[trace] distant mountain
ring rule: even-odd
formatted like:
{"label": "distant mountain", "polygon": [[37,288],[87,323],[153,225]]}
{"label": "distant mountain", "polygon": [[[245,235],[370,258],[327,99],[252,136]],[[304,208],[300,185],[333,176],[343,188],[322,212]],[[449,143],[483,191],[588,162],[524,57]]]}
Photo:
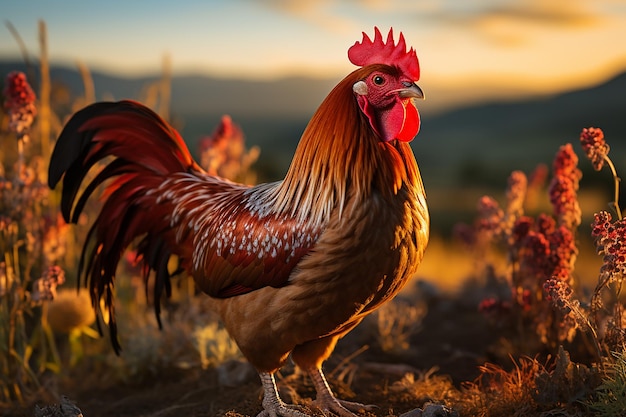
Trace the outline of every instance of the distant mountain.
{"label": "distant mountain", "polygon": [[[580,155],[578,136],[582,127],[595,126],[603,128],[610,144],[612,157],[626,173],[626,72],[596,86],[547,97],[493,102],[441,112],[441,107],[434,111],[425,103],[422,113],[422,130],[413,144],[426,184],[432,187],[456,185],[492,184],[502,189],[509,172],[515,169],[530,171],[539,163],[550,164],[558,146],[572,141]],[[288,78],[266,81],[223,79],[197,76],[176,76],[172,78],[171,106],[172,118],[193,150],[198,139],[212,131],[222,114],[230,114],[235,122],[241,125],[249,143],[259,145],[262,151],[258,165],[266,172],[266,179],[276,179],[284,175],[300,135],[316,108],[339,80],[331,79]],[[93,76],[97,98],[139,98],[149,84],[155,82],[159,77],[120,78],[94,71]],[[83,94],[82,80],[76,70],[60,67],[51,67],[51,79],[59,85],[64,85],[74,97]],[[1,79],[12,70],[26,70],[21,63],[0,62]],[[590,167],[586,161],[581,161],[581,168]]]}
{"label": "distant mountain", "polygon": [[[196,115],[222,113],[235,113],[250,116],[259,116],[283,114],[290,117],[311,115],[330,90],[340,80],[328,79],[316,79],[293,77],[265,81],[217,78],[201,75],[182,75],[173,77],[171,81],[171,108],[174,113]],[[97,100],[108,99],[139,98],[148,86],[158,80],[159,76],[129,78],[117,77],[95,71],[90,74],[93,78]],[[66,87],[72,95],[78,96],[84,93],[83,82],[77,70],[65,67],[52,66],[50,71],[53,82]],[[3,80],[7,73],[14,70],[27,71],[23,63],[9,62],[0,62],[0,75]],[[38,70],[33,75],[37,78]]]}
{"label": "distant mountain", "polygon": [[[622,172],[626,172],[626,72],[597,86],[537,99],[492,103],[467,107],[447,112],[423,121],[422,130],[414,144],[418,161],[424,171],[432,171],[431,179],[435,183],[469,183],[476,182],[505,184],[506,178],[502,176],[515,169],[530,171],[539,163],[550,164],[559,146],[571,141],[578,154],[583,156],[578,141],[581,128],[593,126],[602,128],[611,147],[611,156],[622,168]],[[590,164],[586,161],[580,161],[581,168],[588,169]]]}
{"label": "distant mountain", "polygon": [[[262,156],[257,164],[265,173],[264,179],[272,179],[283,177],[301,134],[307,122],[323,99],[339,80],[302,78],[294,77],[263,81],[236,79],[223,79],[197,75],[184,75],[172,77],[170,106],[173,123],[179,129],[193,151],[198,140],[203,136],[211,133],[224,113],[231,115],[234,121],[242,126],[247,138],[247,143],[261,146]],[[125,78],[94,71],[92,75],[97,100],[138,99],[145,95],[146,88],[158,80],[158,76]],[[66,89],[73,98],[84,95],[83,81],[77,70],[59,66],[51,66],[50,72],[52,83],[59,89]],[[26,72],[37,86],[39,68],[27,69],[22,62],[0,62],[0,81],[10,72],[17,70]]]}

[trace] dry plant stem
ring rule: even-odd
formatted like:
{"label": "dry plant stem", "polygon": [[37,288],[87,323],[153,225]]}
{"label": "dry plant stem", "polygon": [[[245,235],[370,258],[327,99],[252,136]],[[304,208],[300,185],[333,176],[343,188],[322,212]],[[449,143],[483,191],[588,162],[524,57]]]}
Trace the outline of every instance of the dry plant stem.
{"label": "dry plant stem", "polygon": [[21,178],[22,172],[24,165],[24,141],[22,137],[18,137],[17,146],[18,153],[17,168],[17,174],[15,177],[17,181],[21,182]]}
{"label": "dry plant stem", "polygon": [[571,309],[579,318],[585,325],[591,334],[593,343],[596,353],[598,361],[598,364],[601,370],[604,371],[603,355],[599,337],[594,327],[590,321],[587,315],[583,314],[583,312],[578,309]]}
{"label": "dry plant stem", "polygon": [[615,211],[620,221],[622,218],[622,214],[619,205],[619,187],[621,180],[617,173],[614,165],[609,157],[605,154],[604,159],[611,170],[614,180],[614,201],[610,203],[611,206]]}
{"label": "dry plant stem", "polygon": [[47,31],[45,21],[41,20],[39,22],[40,63],[40,69],[41,83],[40,88],[39,123],[39,128],[41,148],[41,153],[44,159],[48,159],[50,155],[50,91],[51,93],[48,56]]}
{"label": "dry plant stem", "polygon": [[28,71],[29,75],[33,75],[32,72],[32,67],[29,56],[27,48],[22,38],[19,33],[15,27],[10,21],[6,21],[5,24],[17,43],[20,50],[20,53]]}
{"label": "dry plant stem", "polygon": [[163,71],[161,80],[159,84],[160,96],[158,114],[166,120],[169,120],[170,113],[169,106],[170,108],[171,90],[172,66],[171,57],[168,53],[163,56],[162,67]]}
{"label": "dry plant stem", "polygon": [[95,102],[95,89],[94,82],[88,67],[82,62],[78,61],[76,65],[77,65],[83,82],[84,90],[84,96],[85,104],[89,104]]}
{"label": "dry plant stem", "polygon": [[369,349],[369,345],[364,345],[351,354],[346,357],[340,361],[340,363],[328,374],[329,376],[334,378],[338,374],[342,367],[343,367],[352,360],[359,355]]}

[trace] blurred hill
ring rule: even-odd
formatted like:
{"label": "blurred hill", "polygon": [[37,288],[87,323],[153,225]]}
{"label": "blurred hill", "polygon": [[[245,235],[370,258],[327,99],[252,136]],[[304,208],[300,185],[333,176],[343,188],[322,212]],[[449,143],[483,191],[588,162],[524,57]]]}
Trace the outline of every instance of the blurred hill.
{"label": "blurred hill", "polygon": [[[420,105],[422,116],[422,131],[413,144],[427,187],[456,187],[491,186],[502,189],[511,170],[520,169],[529,172],[539,163],[550,164],[558,147],[567,142],[574,142],[576,151],[580,151],[577,141],[581,128],[589,126],[602,127],[612,148],[611,154],[619,169],[626,173],[626,72],[595,86],[554,95],[528,98],[481,102],[456,108],[453,101],[442,102],[437,99],[437,89],[421,85],[427,92],[427,100]],[[243,129],[249,143],[259,145],[262,151],[257,167],[262,171],[261,179],[270,180],[281,178],[286,170],[298,140],[311,115],[339,79],[288,78],[265,81],[213,78],[205,76],[173,76],[171,83],[171,111],[173,124],[179,128],[193,150],[201,137],[212,132],[222,114],[229,114]],[[97,99],[141,98],[149,85],[158,81],[159,77],[125,78],[92,72]],[[51,75],[56,90],[66,90],[73,98],[84,94],[80,74],[74,69],[52,66]],[[22,63],[0,62],[0,75],[3,79],[8,72],[15,70],[27,71]],[[466,96],[470,88],[481,89],[477,84],[458,94]],[[590,168],[583,160],[581,168]]]}
{"label": "blurred hill", "polygon": [[[623,173],[626,169],[626,72],[596,86],[544,97],[514,101],[494,102],[452,110],[423,121],[422,130],[415,145],[417,157],[424,170],[436,165],[447,172],[445,183],[449,181],[467,185],[472,182],[487,184],[497,181],[500,189],[505,182],[501,175],[515,169],[530,171],[539,163],[551,164],[553,157],[559,146],[571,141],[578,155],[583,156],[578,141],[581,128],[593,126],[602,128],[611,147],[611,156]],[[580,161],[581,169],[589,168],[587,161]],[[438,172],[435,178],[444,173]]]}

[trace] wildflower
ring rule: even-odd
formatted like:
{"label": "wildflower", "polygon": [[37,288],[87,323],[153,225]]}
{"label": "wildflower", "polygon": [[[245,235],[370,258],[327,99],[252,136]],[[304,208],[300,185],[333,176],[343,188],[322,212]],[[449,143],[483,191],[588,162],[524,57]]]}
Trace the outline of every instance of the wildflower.
{"label": "wildflower", "polygon": [[601,268],[601,275],[606,281],[621,280],[626,271],[626,219],[617,220],[613,223],[611,214],[605,211],[594,214],[594,222],[592,225],[592,236],[595,241],[597,253],[603,256],[603,264]]}
{"label": "wildflower", "polygon": [[582,175],[581,171],[577,168],[578,159],[572,148],[571,144],[566,144],[559,149],[553,163],[554,174],[549,189],[550,200],[553,206],[554,212],[558,218],[560,223],[571,229],[575,229],[581,223],[581,211],[577,197],[577,192]]}
{"label": "wildflower", "polygon": [[610,149],[604,138],[604,134],[601,129],[592,127],[583,129],[580,136],[581,145],[587,156],[590,159],[595,170],[599,171],[605,164],[608,166],[612,173],[614,181],[614,199],[611,204],[617,215],[619,220],[622,218],[621,209],[619,205],[620,179],[617,174],[615,167],[608,155]]}
{"label": "wildflower", "polygon": [[580,135],[580,140],[583,150],[588,158],[592,163],[593,168],[597,171],[601,170],[608,155],[610,148],[605,140],[603,131],[598,128],[591,127],[583,129]]}
{"label": "wildflower", "polygon": [[569,282],[574,268],[574,264],[578,251],[573,233],[568,227],[561,225],[550,233],[544,235],[549,243],[550,252],[545,265],[544,276],[546,278],[552,276],[563,280]]}
{"label": "wildflower", "polygon": [[571,276],[578,251],[574,237],[574,233],[567,227],[563,225],[556,227],[553,219],[546,215],[540,215],[534,223],[531,218],[521,217],[513,229],[513,235],[516,247],[519,251],[520,271],[520,278],[524,277],[528,280],[538,279],[540,282],[554,276],[568,282],[571,280]]}
{"label": "wildflower", "polygon": [[605,211],[602,211],[594,214],[594,223],[592,223],[592,229],[591,236],[596,240],[596,244],[598,249],[603,248],[606,242],[605,240],[613,237],[608,237],[614,233],[614,229],[611,222],[612,218],[611,214]]}
{"label": "wildflower", "polygon": [[556,222],[553,217],[549,215],[544,213],[540,213],[536,219],[536,230],[544,235],[548,235],[554,232],[556,228]]}
{"label": "wildflower", "polygon": [[580,171],[577,167],[578,163],[578,158],[575,153],[571,144],[569,143],[560,147],[553,161],[553,165],[554,175],[557,176],[566,177],[572,180],[576,185],[575,189],[578,190],[578,182],[582,175]]}
{"label": "wildflower", "polygon": [[4,91],[3,93],[5,98],[4,107],[7,111],[9,116],[9,129],[17,135],[18,139],[28,141],[28,131],[33,122],[37,112],[35,101],[36,97],[26,78],[25,74],[21,72],[10,72],[6,78]]}
{"label": "wildflower", "polygon": [[31,293],[31,297],[34,302],[51,301],[56,297],[56,290],[57,286],[62,285],[65,281],[65,274],[62,268],[55,265],[50,267],[43,273],[42,277],[34,281]]}
{"label": "wildflower", "polygon": [[478,210],[479,214],[478,227],[480,230],[497,234],[501,232],[502,224],[502,219],[504,218],[504,214],[498,203],[492,198],[488,196],[483,196],[478,203]]}
{"label": "wildflower", "polygon": [[549,241],[543,233],[532,230],[527,235],[524,241],[524,249],[521,257],[523,265],[527,267],[534,276],[543,276],[548,268],[547,267],[551,251]]}
{"label": "wildflower", "polygon": [[527,188],[527,177],[522,171],[513,171],[509,177],[506,193],[507,204],[506,211],[506,215],[504,221],[504,227],[506,235],[510,235],[515,223],[516,219],[523,215],[524,211],[524,204]]}
{"label": "wildflower", "polygon": [[241,180],[247,182],[254,179],[249,170],[250,166],[255,162],[259,154],[258,146],[246,151],[244,134],[239,126],[233,122],[229,115],[223,116],[219,125],[211,135],[201,139],[199,147],[200,159],[200,165],[211,175],[215,175],[234,180]]}
{"label": "wildflower", "polygon": [[579,301],[573,298],[574,292],[570,284],[556,277],[545,281],[543,288],[546,298],[556,309],[561,315],[560,319],[556,323],[556,330],[558,334],[558,340],[561,342],[565,340],[572,341],[578,328],[589,328],[590,325],[580,305]]}
{"label": "wildflower", "polygon": [[508,186],[506,191],[507,203],[508,204],[507,211],[512,211],[512,209],[517,212],[522,210],[524,200],[527,186],[527,176],[521,171],[513,171],[509,177],[508,182]]}
{"label": "wildflower", "polygon": [[494,320],[498,320],[511,311],[511,303],[505,300],[501,300],[493,297],[488,297],[481,301],[478,308],[479,312],[489,319]]}
{"label": "wildflower", "polygon": [[519,245],[524,239],[528,234],[533,227],[534,223],[533,218],[528,216],[520,216],[516,221],[513,226],[511,234],[512,234],[513,242],[515,245]]}
{"label": "wildflower", "polygon": [[513,299],[517,301],[518,306],[522,308],[523,311],[527,313],[531,311],[533,304],[533,294],[531,290],[527,288],[519,287],[512,289],[512,293]]}

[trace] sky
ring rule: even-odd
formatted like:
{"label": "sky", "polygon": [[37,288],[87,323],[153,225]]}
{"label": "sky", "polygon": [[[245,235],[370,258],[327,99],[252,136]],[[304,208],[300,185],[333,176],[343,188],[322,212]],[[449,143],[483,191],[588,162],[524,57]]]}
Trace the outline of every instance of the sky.
{"label": "sky", "polygon": [[[174,75],[193,73],[257,79],[277,78],[287,75],[304,75],[320,77],[341,77],[355,68],[347,60],[347,49],[366,32],[372,36],[375,24],[385,32],[391,27],[404,33],[407,43],[417,50],[423,79],[439,85],[472,87],[486,84],[524,90],[558,90],[580,85],[591,85],[626,69],[626,1],[620,0],[226,0],[90,1],[86,0],[0,0],[0,17],[15,27],[32,55],[38,54],[37,21],[42,18],[47,24],[50,60],[70,65],[80,60],[94,70],[102,70],[121,75],[158,74],[165,54],[171,58]],[[20,58],[18,44],[5,23],[0,29],[0,58]]]}

